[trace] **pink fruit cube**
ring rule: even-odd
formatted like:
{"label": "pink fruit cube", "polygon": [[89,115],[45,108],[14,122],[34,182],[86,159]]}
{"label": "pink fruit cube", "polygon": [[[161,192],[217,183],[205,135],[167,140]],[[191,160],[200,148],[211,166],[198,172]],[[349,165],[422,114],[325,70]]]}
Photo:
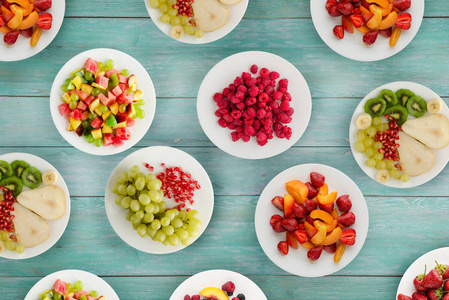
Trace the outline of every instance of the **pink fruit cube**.
{"label": "pink fruit cube", "polygon": [[111,78],[109,77],[113,75],[111,74],[117,74],[117,75],[121,73],[117,70],[113,68],[109,70],[105,73],[105,75],[107,78]]}
{"label": "pink fruit cube", "polygon": [[92,59],[93,58],[88,58],[84,65],[85,69],[90,72],[94,74],[96,74],[98,70],[98,62]]}
{"label": "pink fruit cube", "polygon": [[95,98],[95,97],[91,95],[89,96],[88,96],[86,100],[84,101],[88,106]]}
{"label": "pink fruit cube", "polygon": [[82,120],[84,116],[82,112],[80,110],[76,109],[70,112],[70,116],[76,120]]}
{"label": "pink fruit cube", "polygon": [[116,137],[117,137],[123,140],[129,140],[130,138],[131,133],[129,128],[127,127],[123,127],[125,128],[118,128],[116,131]]}
{"label": "pink fruit cube", "polygon": [[67,292],[67,284],[61,280],[59,278],[55,283],[53,287],[54,290],[58,293],[62,295],[65,295]]}
{"label": "pink fruit cube", "polygon": [[110,100],[109,104],[110,103],[111,106],[116,100],[116,94],[115,96],[113,92],[112,94],[109,90],[108,93],[108,99]]}
{"label": "pink fruit cube", "polygon": [[112,138],[113,144],[115,147],[119,147],[123,145],[124,144],[122,140],[118,137],[114,137]]}
{"label": "pink fruit cube", "polygon": [[88,107],[86,103],[82,101],[79,101],[78,106],[77,104],[77,109],[78,109],[83,112],[88,108],[86,107]]}
{"label": "pink fruit cube", "polygon": [[74,90],[69,91],[71,92],[70,94],[74,93],[74,94],[78,95],[78,96],[80,100],[84,101],[88,98],[89,94],[86,92],[79,90],[74,89]]}
{"label": "pink fruit cube", "polygon": [[100,75],[99,74],[96,78],[96,83],[101,86],[105,88],[109,87],[108,86],[109,79],[107,77]]}
{"label": "pink fruit cube", "polygon": [[116,75],[118,76],[119,83],[127,83],[128,81],[128,77],[120,74]]}
{"label": "pink fruit cube", "polygon": [[70,105],[66,103],[64,103],[60,105],[59,104],[58,108],[61,115],[64,116],[68,114],[72,111],[69,106]]}
{"label": "pink fruit cube", "polygon": [[96,129],[96,128],[100,128],[103,123],[103,121],[100,117],[96,117],[93,121],[92,119],[91,125],[92,127]]}
{"label": "pink fruit cube", "polygon": [[109,133],[105,133],[103,139],[103,144],[104,146],[108,146],[112,144],[113,144],[113,139],[115,136],[113,134]]}
{"label": "pink fruit cube", "polygon": [[122,92],[122,90],[118,84],[116,87],[112,89],[112,93],[116,96],[119,96]]}
{"label": "pink fruit cube", "polygon": [[84,290],[81,290],[79,291],[74,294],[74,298],[77,299],[78,299],[83,295],[85,295],[86,296],[90,294]]}
{"label": "pink fruit cube", "polygon": [[109,106],[109,103],[110,101],[104,94],[100,93],[98,95],[99,100],[104,104],[104,105]]}
{"label": "pink fruit cube", "polygon": [[135,119],[128,117],[126,120],[127,127],[131,127],[135,125]]}
{"label": "pink fruit cube", "polygon": [[119,85],[118,85],[122,91],[123,92],[124,92],[130,87],[125,83],[119,83]]}
{"label": "pink fruit cube", "polygon": [[128,104],[133,103],[133,95],[129,94],[130,93],[123,92],[123,93],[119,95],[116,99],[117,103],[120,104]]}

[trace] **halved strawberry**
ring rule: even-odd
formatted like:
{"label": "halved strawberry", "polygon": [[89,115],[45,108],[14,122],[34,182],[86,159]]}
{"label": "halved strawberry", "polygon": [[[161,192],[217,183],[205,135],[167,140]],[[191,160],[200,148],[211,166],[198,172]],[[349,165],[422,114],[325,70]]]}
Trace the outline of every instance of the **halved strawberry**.
{"label": "halved strawberry", "polygon": [[51,8],[52,6],[52,0],[35,0],[34,2],[34,6],[40,10],[42,12],[47,10]]}
{"label": "halved strawberry", "polygon": [[411,27],[411,20],[412,18],[410,14],[405,12],[398,15],[398,18],[395,24],[397,26],[402,29],[407,30]]}
{"label": "halved strawberry", "polygon": [[288,243],[286,241],[283,241],[279,242],[277,247],[278,247],[279,252],[280,252],[285,255],[288,254],[289,249],[288,247]]}
{"label": "halved strawberry", "polygon": [[271,201],[273,205],[277,208],[281,210],[283,210],[284,206],[284,201],[283,197],[279,196],[275,196]]}
{"label": "halved strawberry", "polygon": [[411,0],[394,0],[393,2],[393,6],[397,8],[402,11],[404,11],[410,8],[411,6]]}
{"label": "halved strawberry", "polygon": [[342,234],[339,240],[341,242],[345,244],[350,246],[354,245],[356,236],[356,231],[352,228],[347,228],[342,231]]}
{"label": "halved strawberry", "polygon": [[287,231],[286,234],[286,238],[288,246],[294,249],[298,249],[298,242],[296,238],[295,237],[292,232]]}
{"label": "halved strawberry", "polygon": [[334,35],[338,38],[341,39],[343,39],[344,35],[344,30],[342,25],[336,25],[333,30]]}
{"label": "halved strawberry", "polygon": [[45,30],[47,30],[51,29],[52,25],[52,17],[51,13],[42,13],[44,14],[40,14],[37,22],[36,25],[37,26]]}
{"label": "halved strawberry", "polygon": [[347,15],[343,15],[342,18],[342,25],[345,31],[347,31],[349,33],[354,33],[354,30],[352,22],[351,22],[349,17]]}
{"label": "halved strawberry", "polygon": [[298,225],[299,225],[296,219],[292,218],[286,218],[280,221],[280,222],[283,227],[288,231],[294,231],[298,229]]}
{"label": "halved strawberry", "polygon": [[308,235],[305,229],[299,229],[295,231],[294,230],[293,234],[300,244],[305,243],[307,240],[308,242]]}
{"label": "halved strawberry", "polygon": [[283,219],[283,217],[277,214],[273,215],[270,219],[270,225],[273,227],[274,224],[277,223]]}
{"label": "halved strawberry", "polygon": [[362,16],[359,14],[354,14],[350,16],[349,19],[352,23],[354,26],[354,27],[358,28],[364,24],[364,20]]}
{"label": "halved strawberry", "polygon": [[389,38],[391,37],[392,33],[392,29],[391,27],[383,30],[379,30],[379,34],[384,37]]}

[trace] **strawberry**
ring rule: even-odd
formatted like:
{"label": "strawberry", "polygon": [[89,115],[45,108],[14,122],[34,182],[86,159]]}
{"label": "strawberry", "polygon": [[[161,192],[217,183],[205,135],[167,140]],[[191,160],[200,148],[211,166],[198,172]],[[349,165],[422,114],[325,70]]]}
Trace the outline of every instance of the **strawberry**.
{"label": "strawberry", "polygon": [[412,18],[410,14],[405,12],[406,13],[403,13],[399,14],[396,22],[395,25],[400,28],[404,30],[408,30],[411,26],[411,20]]}
{"label": "strawberry", "polygon": [[275,196],[271,201],[271,202],[274,206],[282,211],[283,211],[284,205],[284,201],[283,197],[279,196]]}
{"label": "strawberry", "polygon": [[330,8],[334,6],[338,5],[338,4],[337,0],[327,0],[326,4],[325,5],[326,10],[329,11]]}
{"label": "strawberry", "polygon": [[440,287],[439,289],[429,289],[426,293],[426,294],[429,299],[430,300],[440,300],[443,295],[443,291]]}
{"label": "strawberry", "polygon": [[310,175],[311,182],[314,187],[319,188],[324,185],[325,180],[325,176],[324,176],[319,173],[315,172],[311,172]]}
{"label": "strawberry", "polygon": [[289,247],[294,249],[298,249],[298,241],[295,237],[293,232],[287,231],[286,233],[286,237],[287,243]]}
{"label": "strawberry", "polygon": [[354,26],[354,27],[358,28],[364,24],[364,20],[361,14],[351,14],[353,15],[349,16],[349,20],[351,21]]}
{"label": "strawberry", "polygon": [[353,212],[350,211],[343,214],[338,217],[337,216],[337,221],[341,224],[346,227],[353,225],[355,222],[355,216]]}
{"label": "strawberry", "polygon": [[280,252],[285,255],[288,254],[289,249],[288,246],[287,242],[286,241],[283,241],[279,242],[277,247],[278,247],[279,252]]}
{"label": "strawberry", "polygon": [[281,225],[288,231],[294,231],[298,229],[298,223],[296,219],[292,218],[288,218],[280,221]]}
{"label": "strawberry", "polygon": [[0,27],[4,26],[5,24],[5,20],[3,16],[4,15],[0,15]]}
{"label": "strawberry", "polygon": [[5,44],[9,45],[13,45],[17,40],[19,35],[19,30],[13,30],[9,32],[4,36],[4,40]]}
{"label": "strawberry", "polygon": [[415,291],[412,295],[412,300],[428,300],[427,296],[424,295],[420,293],[416,292]]}
{"label": "strawberry", "polygon": [[353,5],[350,3],[340,3],[337,5],[337,9],[341,14],[349,16],[350,15],[353,13],[354,9]]}
{"label": "strawberry", "polygon": [[52,17],[51,13],[44,13],[39,15],[36,25],[37,26],[45,30],[47,30],[51,29],[52,23]]}
{"label": "strawberry", "polygon": [[299,219],[300,219],[304,218],[306,214],[306,210],[304,206],[305,205],[300,204],[296,202],[293,205],[293,214]]}
{"label": "strawberry", "polygon": [[318,202],[318,207],[322,210],[326,211],[327,213],[331,213],[333,211],[334,207],[334,203],[327,204],[327,205],[319,203]]}
{"label": "strawberry", "polygon": [[449,280],[446,280],[443,285],[443,290],[445,291],[449,291]]}
{"label": "strawberry", "polygon": [[369,10],[369,6],[372,5],[366,0],[362,0],[361,5],[365,7],[365,8]]}
{"label": "strawberry", "polygon": [[411,6],[411,0],[394,0],[393,2],[393,6],[397,8],[402,11],[404,11],[410,8]]}
{"label": "strawberry", "polygon": [[33,28],[32,27],[24,30],[21,30],[19,31],[20,35],[24,36],[25,37],[30,38],[32,36],[33,32]]}
{"label": "strawberry", "polygon": [[314,210],[317,209],[318,206],[317,203],[313,200],[310,199],[304,202],[304,206],[306,210],[307,213],[309,213]]}
{"label": "strawberry", "polygon": [[338,210],[344,213],[349,211],[352,207],[352,203],[350,199],[349,200],[349,195],[345,194],[346,195],[341,195],[341,196],[337,198],[335,203],[337,204]]}
{"label": "strawberry", "polygon": [[329,10],[328,9],[328,14],[333,17],[337,17],[342,15],[338,10],[336,4],[335,6],[331,6]]}
{"label": "strawberry", "polygon": [[383,30],[379,30],[379,34],[384,37],[389,38],[390,38],[390,37],[392,34],[392,29],[391,27]]}
{"label": "strawberry", "polygon": [[311,249],[307,252],[307,256],[310,261],[316,261],[321,255],[323,248],[320,246],[315,246],[315,247]]}
{"label": "strawberry", "polygon": [[333,244],[324,246],[323,245],[323,250],[324,250],[329,253],[331,254],[335,253],[336,249],[336,243]]}
{"label": "strawberry", "polygon": [[[435,270],[436,268],[440,273],[442,276],[443,280],[445,280],[449,278],[449,266],[447,265],[438,264],[438,262],[436,262],[437,266],[436,264]],[[448,291],[449,289],[448,290],[445,291]]]}
{"label": "strawberry", "polygon": [[356,236],[356,231],[352,228],[347,228],[342,231],[342,234],[339,241],[345,244],[350,246],[354,245]]}
{"label": "strawberry", "polygon": [[424,274],[422,274],[417,276],[416,276],[413,281],[413,284],[416,290],[416,291],[421,292],[425,292],[428,290],[422,284],[422,280],[424,276]]}
{"label": "strawberry", "polygon": [[412,300],[412,298],[408,296],[401,294],[399,294],[397,298],[397,300]]}
{"label": "strawberry", "polygon": [[449,293],[448,293],[442,298],[440,299],[442,300],[449,300]]}
{"label": "strawberry", "polygon": [[283,218],[283,217],[277,214],[276,214],[272,216],[270,220],[270,225],[273,227],[274,224],[279,222],[284,219]]}
{"label": "strawberry", "polygon": [[367,45],[373,45],[376,40],[379,34],[377,30],[372,30],[374,31],[367,32],[363,37],[363,42]]}
{"label": "strawberry", "polygon": [[423,286],[429,289],[436,289],[440,288],[443,284],[443,280],[441,275],[438,270],[434,269],[433,269],[423,278],[422,283]]}
{"label": "strawberry", "polygon": [[51,8],[52,6],[52,0],[35,0],[34,3],[34,7],[38,8],[42,12],[47,10]]}
{"label": "strawberry", "polygon": [[304,243],[308,240],[308,236],[306,231],[303,229],[299,229],[293,232],[294,237],[295,236],[299,243]]}
{"label": "strawberry", "polygon": [[310,182],[308,182],[304,184],[306,185],[308,189],[308,193],[307,198],[310,199],[311,199],[317,196],[319,192],[318,189],[313,186]]}
{"label": "strawberry", "polygon": [[281,222],[277,222],[273,224],[272,227],[275,232],[281,233],[286,231],[286,230],[281,224]]}

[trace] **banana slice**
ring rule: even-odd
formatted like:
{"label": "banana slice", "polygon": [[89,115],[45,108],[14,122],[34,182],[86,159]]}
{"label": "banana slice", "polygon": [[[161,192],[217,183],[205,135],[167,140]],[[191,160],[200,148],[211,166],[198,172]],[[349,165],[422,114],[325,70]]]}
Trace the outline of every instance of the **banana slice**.
{"label": "banana slice", "polygon": [[173,37],[173,38],[177,39],[181,38],[184,34],[184,30],[182,26],[174,26],[171,30],[171,34]]}
{"label": "banana slice", "polygon": [[377,179],[380,183],[384,183],[388,182],[390,178],[389,171],[387,170],[380,170],[377,174]]}
{"label": "banana slice", "polygon": [[57,174],[55,170],[47,170],[42,174],[43,182],[46,185],[51,185],[56,183],[58,175]]}
{"label": "banana slice", "polygon": [[431,99],[427,104],[427,108],[430,113],[439,113],[442,108],[442,103],[440,99],[438,98],[433,98],[435,99]]}
{"label": "banana slice", "polygon": [[356,121],[357,127],[362,130],[366,129],[371,126],[372,121],[372,117],[369,114],[365,113],[361,113],[363,114],[359,115]]}
{"label": "banana slice", "polygon": [[5,248],[4,242],[2,241],[0,241],[0,254],[4,252]]}

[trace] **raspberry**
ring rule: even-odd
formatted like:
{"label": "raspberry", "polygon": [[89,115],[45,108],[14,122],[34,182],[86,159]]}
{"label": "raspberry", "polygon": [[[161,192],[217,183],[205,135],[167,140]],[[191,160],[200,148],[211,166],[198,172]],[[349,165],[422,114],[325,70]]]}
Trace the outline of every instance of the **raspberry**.
{"label": "raspberry", "polygon": [[221,101],[217,102],[217,106],[220,108],[227,108],[228,106],[229,101],[228,103],[228,101],[223,99],[224,100],[219,100]]}
{"label": "raspberry", "polygon": [[200,295],[194,295],[190,298],[193,300],[200,300],[201,299]]}
{"label": "raspberry", "polygon": [[255,78],[251,77],[252,78],[248,78],[245,82],[245,85],[249,88],[250,88],[256,85],[256,81],[257,81]]}
{"label": "raspberry", "polygon": [[279,103],[275,101],[270,101],[268,104],[268,105],[271,109],[275,109],[279,108]]}
{"label": "raspberry", "polygon": [[189,295],[185,295],[184,298],[184,300],[191,300],[191,297]]}
{"label": "raspberry", "polygon": [[274,71],[270,72],[269,77],[269,78],[273,80],[273,81],[279,78],[280,76],[281,75],[277,72]]}
{"label": "raspberry", "polygon": [[246,105],[245,107],[245,103],[241,102],[236,104],[236,109],[241,110],[241,111],[245,109]]}
{"label": "raspberry", "polygon": [[237,91],[234,96],[240,100],[243,100],[245,95],[244,93],[247,91],[243,92],[241,92]]}
{"label": "raspberry", "polygon": [[258,145],[261,146],[265,146],[263,145],[267,144],[268,140],[263,141],[257,140]]}
{"label": "raspberry", "polygon": [[259,88],[255,86],[254,86],[250,88],[249,91],[249,95],[252,97],[256,97],[259,93]]}
{"label": "raspberry", "polygon": [[231,116],[235,119],[239,119],[242,115],[242,112],[239,110],[234,110],[231,112]]}
{"label": "raspberry", "polygon": [[291,94],[287,92],[286,91],[283,95],[283,100],[290,101],[292,100]]}
{"label": "raspberry", "polygon": [[246,118],[246,120],[245,118],[243,122],[244,124],[245,125],[252,125],[254,121],[254,119],[252,118]]}
{"label": "raspberry", "polygon": [[262,93],[258,96],[258,101],[263,102],[267,102],[268,100],[268,94],[264,92]]}
{"label": "raspberry", "polygon": [[279,86],[277,90],[278,91],[282,93],[286,93],[287,92],[287,88],[285,87]]}
{"label": "raspberry", "polygon": [[229,114],[225,114],[222,116],[222,120],[223,119],[227,122],[231,122],[233,121],[233,117]]}
{"label": "raspberry", "polygon": [[223,94],[219,93],[215,93],[213,97],[213,100],[216,102],[220,101],[218,100],[223,100]]}
{"label": "raspberry", "polygon": [[241,102],[241,99],[237,98],[239,97],[234,96],[230,99],[233,104],[236,104]]}
{"label": "raspberry", "polygon": [[235,289],[235,286],[233,282],[229,281],[227,282],[222,286],[222,290],[226,292],[233,293]]}
{"label": "raspberry", "polygon": [[272,94],[273,99],[276,100],[281,100],[283,95],[282,93],[278,91],[274,91]]}
{"label": "raspberry", "polygon": [[244,133],[249,136],[255,136],[256,134],[256,130],[250,125],[248,125],[244,127]]}
{"label": "raspberry", "polygon": [[290,107],[290,106],[289,102],[284,100],[284,101],[281,102],[280,109],[284,111],[288,111]]}
{"label": "raspberry", "polygon": [[253,97],[249,97],[251,98],[247,98],[245,102],[245,103],[247,106],[251,106],[255,104],[257,101],[257,99]]}
{"label": "raspberry", "polygon": [[280,132],[282,129],[283,125],[281,123],[277,122],[276,121],[273,125],[273,130],[276,132]]}
{"label": "raspberry", "polygon": [[277,131],[276,134],[277,137],[281,139],[286,137],[284,133],[281,131]]}
{"label": "raspberry", "polygon": [[236,90],[236,86],[234,84],[230,84],[228,87],[231,92],[235,92]]}
{"label": "raspberry", "polygon": [[233,130],[237,127],[236,126],[235,124],[230,122],[230,124],[229,122],[227,128],[231,130]]}
{"label": "raspberry", "polygon": [[237,126],[235,130],[237,133],[242,133],[244,130],[242,126]]}
{"label": "raspberry", "polygon": [[274,87],[270,86],[267,86],[264,91],[269,95],[270,95],[275,91]]}
{"label": "raspberry", "polygon": [[241,77],[244,81],[245,80],[251,77],[251,74],[247,72],[243,72]]}
{"label": "raspberry", "polygon": [[264,87],[268,87],[271,83],[271,80],[268,78],[263,78],[261,82],[261,83]]}
{"label": "raspberry", "polygon": [[228,124],[223,118],[220,118],[218,121],[218,123],[221,127],[226,128]]}
{"label": "raspberry", "polygon": [[250,107],[247,109],[247,113],[250,118],[255,118],[256,116],[256,110],[254,108]]}
{"label": "raspberry", "polygon": [[238,137],[240,138],[245,142],[249,142],[250,138],[251,137],[243,133],[239,133]]}
{"label": "raspberry", "polygon": [[290,117],[291,116],[293,115],[294,111],[294,110],[291,106],[288,111],[287,110],[286,115]]}
{"label": "raspberry", "polygon": [[256,74],[258,70],[258,66],[256,65],[252,65],[250,68],[250,72],[254,74]]}
{"label": "raspberry", "polygon": [[241,126],[243,123],[244,122],[240,119],[235,119],[233,120],[233,124],[235,124],[237,126]]}
{"label": "raspberry", "polygon": [[224,88],[222,92],[223,96],[226,97],[227,97],[227,96],[230,92],[229,88]]}
{"label": "raspberry", "polygon": [[222,114],[220,110],[222,109],[219,109],[215,111],[215,115],[219,118],[221,118],[223,114],[223,112]]}
{"label": "raspberry", "polygon": [[277,117],[279,121],[280,122],[286,124],[291,122],[292,121],[292,117],[290,117],[283,113],[281,113],[277,115]]}
{"label": "raspberry", "polygon": [[266,111],[263,109],[258,109],[257,112],[257,118],[260,119],[264,118],[266,114]]}
{"label": "raspberry", "polygon": [[259,130],[261,126],[261,121],[260,121],[256,119],[253,123],[252,125],[255,130]]}
{"label": "raspberry", "polygon": [[227,100],[231,100],[234,96],[234,92],[229,92],[226,97]]}
{"label": "raspberry", "polygon": [[233,142],[235,142],[239,140],[240,138],[238,137],[239,133],[236,131],[232,132],[231,133],[231,137]]}
{"label": "raspberry", "polygon": [[264,132],[260,131],[259,131],[256,136],[257,140],[263,142],[263,141],[267,141],[267,136]]}
{"label": "raspberry", "polygon": [[244,84],[244,80],[240,77],[236,77],[234,81],[234,85],[237,87]]}
{"label": "raspberry", "polygon": [[269,71],[267,68],[262,68],[260,71],[260,75],[263,79],[264,78],[268,77],[270,72]]}
{"label": "raspberry", "polygon": [[282,87],[287,88],[288,86],[288,79],[281,79],[279,82],[279,86]]}
{"label": "raspberry", "polygon": [[[238,85],[237,92],[239,92],[244,94],[246,93],[248,89],[247,88],[245,85],[240,85],[239,87]],[[242,98],[243,100],[243,97]]]}

